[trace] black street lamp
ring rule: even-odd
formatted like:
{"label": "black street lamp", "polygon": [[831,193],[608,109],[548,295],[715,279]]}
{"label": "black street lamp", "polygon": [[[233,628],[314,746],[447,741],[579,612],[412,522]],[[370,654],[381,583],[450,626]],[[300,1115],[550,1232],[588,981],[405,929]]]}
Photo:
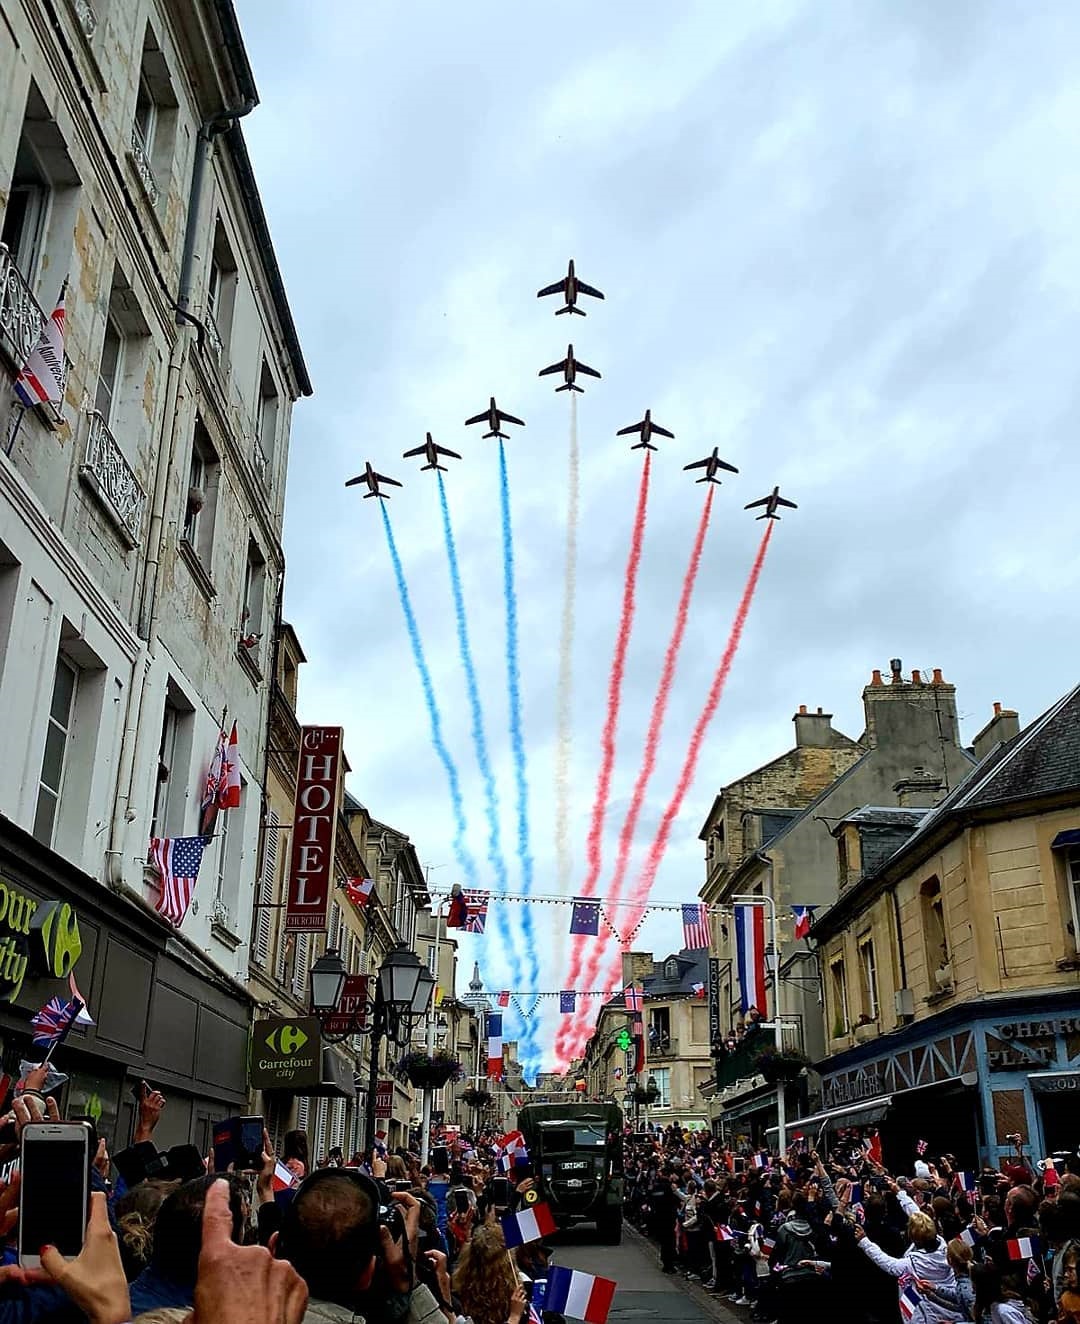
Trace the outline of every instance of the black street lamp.
{"label": "black street lamp", "polygon": [[311,1006],[313,1014],[321,1019],[336,1013],[344,991],[347,975],[346,969],[336,948],[327,948],[311,968],[309,977],[311,989]]}

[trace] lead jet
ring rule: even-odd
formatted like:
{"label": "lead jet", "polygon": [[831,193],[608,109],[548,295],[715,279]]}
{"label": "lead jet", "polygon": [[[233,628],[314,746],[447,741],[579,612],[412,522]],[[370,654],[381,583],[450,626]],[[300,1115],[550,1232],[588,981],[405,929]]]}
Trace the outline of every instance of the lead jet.
{"label": "lead jet", "polygon": [[564,279],[538,291],[537,298],[555,294],[564,294],[566,305],[556,310],[556,315],[571,314],[586,315],[584,311],[576,306],[577,294],[585,294],[602,300],[606,297],[601,291],[587,284],[576,277],[574,260],[570,259],[567,275]]}
{"label": "lead jet", "polygon": [[650,450],[658,449],[651,442],[652,435],[658,435],[671,439],[675,438],[673,433],[652,421],[650,409],[646,409],[644,417],[640,422],[626,427],[617,431],[616,436],[629,435],[636,432],[642,434],[639,442],[634,444],[631,449],[644,448]]}
{"label": "lead jet", "polygon": [[524,421],[497,408],[495,398],[491,396],[488,410],[466,420],[465,426],[486,422],[490,430],[483,435],[484,439],[495,437],[502,439],[508,439],[508,435],[500,430],[500,423],[507,423],[525,427]]}
{"label": "lead jet", "polygon": [[796,503],[781,497],[778,486],[773,489],[771,494],[748,504],[743,508],[748,509],[766,506],[765,513],[757,517],[757,519],[779,519],[780,515],[776,512],[779,506],[793,509],[797,508]]}
{"label": "lead jet", "polygon": [[722,481],[715,476],[720,468],[735,474],[739,472],[736,467],[720,459],[718,453],[718,447],[714,447],[711,454],[700,460],[684,466],[684,472],[701,468],[706,470],[704,476],[695,480],[699,483],[710,482],[718,484]]}
{"label": "lead jet", "polygon": [[567,391],[574,391],[583,392],[584,388],[575,384],[576,374],[581,373],[598,379],[602,377],[598,371],[574,359],[573,344],[569,344],[566,359],[541,370],[538,375],[543,376],[559,372],[563,373],[565,380],[564,384],[556,388],[556,392]]}
{"label": "lead jet", "polygon": [[439,464],[438,459],[439,455],[451,458],[462,459],[461,455],[447,448],[441,447],[433,441],[431,433],[426,432],[426,441],[423,445],[403,453],[403,458],[410,458],[422,455],[426,457],[427,463],[421,466],[421,471],[436,470],[447,471],[446,466]]}
{"label": "lead jet", "polygon": [[381,499],[388,499],[391,494],[380,491],[378,484],[382,483],[398,487],[404,486],[399,481],[378,473],[374,471],[370,461],[367,461],[364,472],[345,482],[347,487],[363,483],[367,485],[369,490],[363,494],[365,499],[372,497],[377,497]]}

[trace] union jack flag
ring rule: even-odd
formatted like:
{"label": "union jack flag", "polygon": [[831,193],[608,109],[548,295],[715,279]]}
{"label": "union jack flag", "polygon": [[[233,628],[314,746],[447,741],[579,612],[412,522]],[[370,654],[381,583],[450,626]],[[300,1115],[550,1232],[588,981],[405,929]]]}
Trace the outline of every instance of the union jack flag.
{"label": "union jack flag", "polygon": [[490,894],[486,891],[472,890],[466,890],[464,894],[465,902],[465,919],[463,927],[466,932],[481,934],[485,931],[487,908]]}
{"label": "union jack flag", "polygon": [[31,1027],[34,1032],[32,1042],[36,1047],[47,1047],[63,1039],[74,1023],[83,1007],[82,1002],[76,999],[65,1001],[59,997],[52,997],[43,1008],[32,1018]]}

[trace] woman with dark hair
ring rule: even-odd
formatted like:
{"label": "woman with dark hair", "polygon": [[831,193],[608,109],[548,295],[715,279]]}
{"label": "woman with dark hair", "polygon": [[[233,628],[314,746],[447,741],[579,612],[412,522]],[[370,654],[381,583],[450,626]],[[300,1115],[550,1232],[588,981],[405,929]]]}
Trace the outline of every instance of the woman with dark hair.
{"label": "woman with dark hair", "polygon": [[[282,1151],[282,1160],[291,1171],[302,1180],[310,1171],[310,1164],[308,1138],[306,1132],[299,1130],[290,1130],[284,1136]],[[294,1164],[302,1165],[302,1171],[295,1169]]]}

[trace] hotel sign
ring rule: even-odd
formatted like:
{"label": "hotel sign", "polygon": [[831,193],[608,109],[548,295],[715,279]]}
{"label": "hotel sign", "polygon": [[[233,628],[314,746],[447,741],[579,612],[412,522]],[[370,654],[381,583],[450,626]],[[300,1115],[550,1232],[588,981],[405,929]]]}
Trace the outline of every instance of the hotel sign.
{"label": "hotel sign", "polygon": [[287,932],[327,931],[338,805],[339,770],[342,744],[342,728],[303,726],[301,736],[292,832],[285,926]]}

